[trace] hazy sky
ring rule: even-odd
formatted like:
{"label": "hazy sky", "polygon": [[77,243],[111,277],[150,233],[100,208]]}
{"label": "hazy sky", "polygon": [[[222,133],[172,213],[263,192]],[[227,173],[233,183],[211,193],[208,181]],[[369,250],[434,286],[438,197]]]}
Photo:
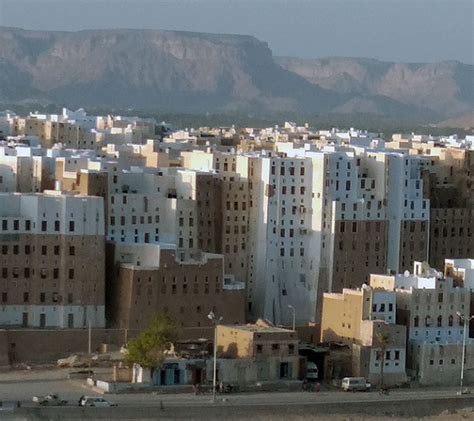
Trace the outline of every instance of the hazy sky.
{"label": "hazy sky", "polygon": [[308,57],[343,56],[363,56],[395,61],[416,62],[435,61],[453,59],[474,64],[474,0],[0,0],[0,25],[21,27],[27,29],[64,30],[75,30],[95,28],[149,28],[224,33],[251,34],[268,43],[275,55],[283,55]]}

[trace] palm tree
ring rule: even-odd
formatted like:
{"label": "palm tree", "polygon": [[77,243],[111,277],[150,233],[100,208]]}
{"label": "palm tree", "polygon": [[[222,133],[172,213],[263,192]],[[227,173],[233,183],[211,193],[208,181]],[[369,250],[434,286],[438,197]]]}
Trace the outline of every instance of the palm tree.
{"label": "palm tree", "polygon": [[380,389],[383,390],[384,388],[384,368],[385,362],[386,350],[390,342],[390,334],[387,332],[380,332],[376,334],[376,339],[381,355],[380,378]]}

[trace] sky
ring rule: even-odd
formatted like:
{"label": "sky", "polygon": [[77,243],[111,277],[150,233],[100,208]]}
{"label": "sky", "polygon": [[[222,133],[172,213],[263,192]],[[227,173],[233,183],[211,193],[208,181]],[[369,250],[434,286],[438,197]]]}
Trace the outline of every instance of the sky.
{"label": "sky", "polygon": [[446,60],[454,60],[474,64],[474,0],[0,0],[0,25],[43,30],[70,30],[124,28],[135,28],[181,30],[218,33],[228,33],[252,35],[267,42],[275,55],[314,58],[338,56],[367,57],[390,61],[411,62],[430,62]]}

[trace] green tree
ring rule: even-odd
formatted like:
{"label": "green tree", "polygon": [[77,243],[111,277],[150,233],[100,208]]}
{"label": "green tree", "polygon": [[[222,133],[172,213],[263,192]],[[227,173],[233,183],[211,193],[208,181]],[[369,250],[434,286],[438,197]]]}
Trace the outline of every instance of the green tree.
{"label": "green tree", "polygon": [[384,390],[384,368],[385,364],[386,350],[388,346],[390,343],[390,334],[387,332],[380,332],[376,334],[376,339],[378,346],[380,350],[381,357],[380,376],[380,388]]}
{"label": "green tree", "polygon": [[164,352],[169,349],[176,338],[176,326],[173,320],[164,315],[159,315],[152,320],[147,328],[143,331],[134,339],[128,343],[127,352],[125,356],[125,362],[130,365],[134,364],[138,364],[143,367],[152,369],[160,366],[164,359]]}

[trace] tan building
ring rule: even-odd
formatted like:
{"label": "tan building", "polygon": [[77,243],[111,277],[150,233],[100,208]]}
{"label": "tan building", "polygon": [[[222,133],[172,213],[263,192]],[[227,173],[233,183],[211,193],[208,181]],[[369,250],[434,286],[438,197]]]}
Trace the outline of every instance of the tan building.
{"label": "tan building", "polygon": [[[323,299],[323,308],[321,326],[321,342],[343,344],[349,346],[352,351],[352,376],[365,376],[373,384],[380,382],[382,357],[381,352],[385,352],[384,361],[384,379],[387,384],[400,384],[406,381],[405,363],[406,355],[406,326],[395,325],[396,315],[395,293],[367,287],[356,290],[344,289],[342,293],[325,293]],[[381,340],[385,336],[386,343]]]}
{"label": "tan building", "polygon": [[284,358],[289,357],[293,357],[298,355],[298,336],[296,332],[291,330],[276,327],[259,319],[255,324],[236,326],[231,326],[223,324],[217,326],[217,334],[218,356],[226,358],[262,358],[276,356]]}
{"label": "tan building", "polygon": [[181,260],[177,258],[176,251],[163,249],[158,245],[145,244],[137,245],[110,245],[107,283],[108,297],[107,310],[108,314],[107,319],[111,327],[131,329],[144,329],[157,314],[167,314],[173,318],[179,327],[200,327],[213,326],[207,315],[212,311],[224,319],[225,323],[236,324],[245,322],[245,291],[243,283],[233,282],[232,278],[224,276],[222,255],[202,253],[199,259]]}
{"label": "tan building", "polygon": [[255,324],[238,326],[218,325],[217,331],[218,363],[222,373],[222,380],[226,383],[238,383],[275,382],[285,380],[297,380],[299,373],[298,338],[296,331],[279,328],[259,319]]}

